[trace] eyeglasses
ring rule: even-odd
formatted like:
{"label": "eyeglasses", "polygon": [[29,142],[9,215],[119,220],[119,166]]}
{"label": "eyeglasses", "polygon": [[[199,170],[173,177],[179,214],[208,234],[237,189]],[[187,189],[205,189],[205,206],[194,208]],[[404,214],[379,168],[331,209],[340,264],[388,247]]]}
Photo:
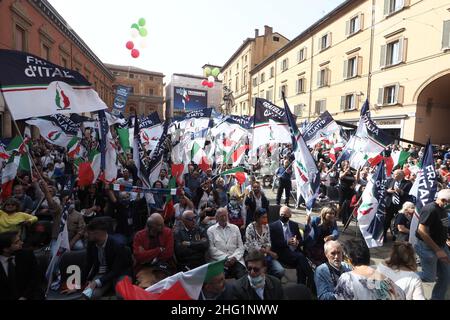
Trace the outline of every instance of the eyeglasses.
{"label": "eyeglasses", "polygon": [[257,267],[247,267],[248,271],[249,272],[253,271],[252,270],[256,273],[260,272],[261,268]]}

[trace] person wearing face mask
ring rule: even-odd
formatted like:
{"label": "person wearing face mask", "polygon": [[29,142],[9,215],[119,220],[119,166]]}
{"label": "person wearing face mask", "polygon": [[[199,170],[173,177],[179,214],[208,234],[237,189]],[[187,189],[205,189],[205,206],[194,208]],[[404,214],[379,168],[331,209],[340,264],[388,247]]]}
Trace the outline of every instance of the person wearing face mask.
{"label": "person wearing face mask", "polygon": [[245,260],[247,265],[248,275],[244,276],[237,280],[233,287],[233,299],[240,300],[280,300],[285,299],[285,297],[280,280],[270,275],[266,274],[266,260],[264,255],[261,251],[255,250],[251,250],[248,254]]}
{"label": "person wearing face mask", "polygon": [[246,241],[244,246],[247,252],[250,252],[252,250],[256,250],[262,252],[265,256],[268,269],[268,273],[280,279],[283,277],[285,270],[277,259],[278,259],[278,255],[271,250],[271,244],[267,213],[266,209],[262,208],[256,209],[255,217],[255,221],[249,224],[246,229],[246,235],[245,237]]}
{"label": "person wearing face mask", "polygon": [[416,232],[417,242],[415,246],[416,252],[421,260],[422,271],[418,273],[423,282],[436,282],[432,292],[431,300],[444,300],[448,285],[450,281],[450,252],[449,248],[450,242],[448,232],[449,218],[446,209],[450,203],[450,189],[444,189],[438,192],[437,197],[435,201],[424,206],[420,212],[419,225]]}
{"label": "person wearing face mask", "polygon": [[274,252],[277,253],[280,262],[284,265],[296,268],[297,272],[297,283],[305,284],[308,287],[313,291],[315,290],[313,280],[313,272],[309,264],[301,250],[303,240],[299,230],[299,226],[296,222],[290,221],[291,216],[291,212],[290,208],[286,206],[282,206],[280,209],[280,220],[274,222],[269,225],[271,243],[271,247]]}
{"label": "person wearing face mask", "polygon": [[351,267],[347,263],[343,262],[343,249],[341,243],[337,241],[331,240],[324,243],[324,250],[327,261],[316,268],[314,278],[315,283],[317,290],[317,296],[319,300],[336,300],[334,293],[340,275],[346,272],[351,271]]}
{"label": "person wearing face mask", "polygon": [[245,198],[244,202],[247,214],[246,219],[246,224],[248,225],[255,220],[255,213],[258,208],[263,208],[267,211],[269,207],[269,201],[261,190],[261,186],[259,182],[255,182],[252,184],[252,188],[248,195]]}
{"label": "person wearing face mask", "polygon": [[133,252],[135,260],[135,271],[138,273],[141,269],[146,267],[155,262],[160,261],[168,263],[172,261],[174,250],[174,240],[172,230],[164,225],[164,218],[158,213],[154,213],[148,218],[146,228],[136,233],[133,242]]}
{"label": "person wearing face mask", "polygon": [[319,217],[313,217],[311,220],[311,216],[308,217],[307,224],[305,228],[305,239],[304,250],[306,255],[315,265],[319,265],[327,261],[324,251],[324,245],[327,241],[336,240],[339,238],[339,233],[336,221],[337,210],[333,206],[329,206],[322,209]]}

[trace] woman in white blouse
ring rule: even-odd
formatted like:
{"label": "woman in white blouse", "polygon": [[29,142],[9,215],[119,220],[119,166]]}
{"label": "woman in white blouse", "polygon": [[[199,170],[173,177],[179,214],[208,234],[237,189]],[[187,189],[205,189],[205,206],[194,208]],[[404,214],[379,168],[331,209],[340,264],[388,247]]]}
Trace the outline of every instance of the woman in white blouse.
{"label": "woman in white blouse", "polygon": [[267,211],[263,208],[260,208],[255,211],[255,221],[249,224],[246,229],[245,238],[245,242],[244,246],[246,250],[246,252],[250,252],[252,250],[256,250],[260,251],[265,255],[268,268],[268,273],[280,279],[284,276],[284,269],[278,260],[278,256],[275,252],[271,251],[271,246],[270,233],[268,223]]}
{"label": "woman in white blouse", "polygon": [[406,300],[425,300],[422,282],[420,278],[416,273],[417,269],[417,265],[414,250],[411,244],[407,242],[394,242],[390,255],[390,256],[386,261],[379,264],[377,268],[378,271],[394,281],[406,294]]}

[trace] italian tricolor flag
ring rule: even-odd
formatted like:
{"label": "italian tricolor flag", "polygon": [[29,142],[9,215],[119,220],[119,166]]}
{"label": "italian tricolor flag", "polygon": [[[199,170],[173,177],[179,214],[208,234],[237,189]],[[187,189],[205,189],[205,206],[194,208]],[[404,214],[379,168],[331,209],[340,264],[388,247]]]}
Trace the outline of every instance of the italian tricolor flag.
{"label": "italian tricolor flag", "polygon": [[393,158],[394,167],[399,166],[403,166],[406,162],[410,155],[410,153],[402,150],[403,151],[393,151],[391,154],[392,160]]}
{"label": "italian tricolor flag", "polygon": [[17,172],[19,167],[21,157],[19,156],[11,156],[2,171],[1,180],[1,198],[4,200],[11,196],[12,194],[12,189],[15,177],[17,176]]}
{"label": "italian tricolor flag", "polygon": [[148,288],[145,290],[136,286],[131,283],[130,278],[125,278],[116,284],[116,291],[126,300],[196,300],[199,298],[203,284],[208,282],[214,277],[224,272],[224,260],[216,262],[210,263],[186,272],[180,272],[161,281]]}
{"label": "italian tricolor flag", "polygon": [[245,169],[242,167],[238,167],[222,172],[221,175],[233,175],[240,184],[243,184],[247,179],[247,174],[245,173]]}
{"label": "italian tricolor flag", "polygon": [[101,158],[101,153],[96,150],[92,150],[89,156],[89,161],[87,162],[80,163],[78,170],[78,184],[81,188],[81,186],[88,186],[95,183],[99,176],[100,172]]}

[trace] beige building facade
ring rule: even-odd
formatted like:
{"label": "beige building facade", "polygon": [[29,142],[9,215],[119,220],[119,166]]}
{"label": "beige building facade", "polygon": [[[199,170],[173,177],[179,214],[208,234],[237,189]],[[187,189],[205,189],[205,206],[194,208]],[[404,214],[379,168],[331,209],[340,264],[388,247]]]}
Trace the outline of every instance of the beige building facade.
{"label": "beige building facade", "polygon": [[350,0],[343,3],[250,71],[252,98],[262,97],[282,107],[281,92],[284,91],[291,109],[297,116],[298,121],[313,120],[323,111],[328,110],[336,120],[357,124],[361,106],[369,99],[372,117],[379,126],[395,136],[423,143],[430,137],[433,144],[449,143],[450,136],[445,128],[450,118],[450,44],[450,2],[443,0]]}
{"label": "beige building facade", "polygon": [[225,114],[247,115],[252,114],[254,109],[251,104],[251,82],[250,73],[251,69],[278,50],[287,44],[290,40],[278,33],[274,33],[272,27],[264,26],[264,35],[259,35],[259,30],[255,29],[255,38],[247,38],[244,42],[223,66],[221,70],[223,77],[223,97],[226,102],[222,107]]}

